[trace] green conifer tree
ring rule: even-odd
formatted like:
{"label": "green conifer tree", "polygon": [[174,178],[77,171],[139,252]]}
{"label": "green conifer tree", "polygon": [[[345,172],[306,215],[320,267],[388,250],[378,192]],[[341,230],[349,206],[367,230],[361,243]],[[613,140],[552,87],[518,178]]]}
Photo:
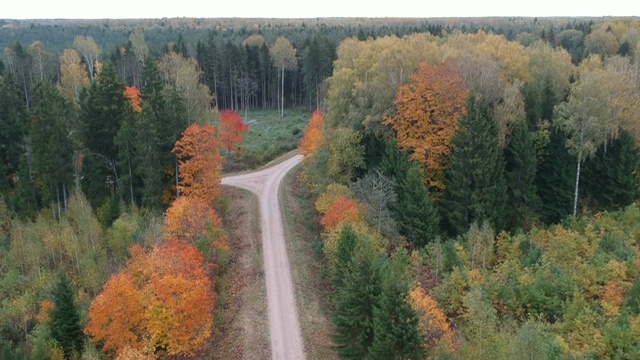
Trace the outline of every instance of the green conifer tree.
{"label": "green conifer tree", "polygon": [[602,148],[596,153],[595,157],[585,162],[582,193],[586,198],[590,199],[597,210],[616,210],[631,204],[639,195],[638,187],[640,183],[639,173],[640,169],[640,152],[636,147],[634,140],[628,132],[623,131],[619,139],[614,140],[610,145]]}
{"label": "green conifer tree", "polygon": [[80,316],[75,301],[75,297],[70,280],[66,275],[62,274],[52,292],[54,307],[51,313],[51,330],[52,336],[62,348],[67,359],[71,358],[73,353],[81,353],[83,346],[84,337],[80,323]]}
{"label": "green conifer tree", "polygon": [[374,309],[379,306],[379,300],[382,289],[382,276],[379,258],[371,242],[365,239],[358,241],[341,286],[336,289],[336,310],[333,319],[336,334],[332,337],[337,353],[344,359],[361,359],[366,358],[370,355],[374,337]]}
{"label": "green conifer tree", "polygon": [[348,271],[348,266],[350,263],[354,250],[358,241],[359,241],[358,236],[349,223],[343,227],[337,242],[336,257],[333,274],[333,282],[336,289],[341,287]]}
{"label": "green conifer tree", "polygon": [[518,228],[526,228],[531,225],[535,221],[536,215],[540,200],[537,194],[537,188],[535,184],[535,176],[537,168],[536,150],[526,124],[521,122],[516,125],[513,131],[511,140],[505,152],[508,190],[507,215],[507,228],[514,230]]}
{"label": "green conifer tree", "polygon": [[424,355],[423,340],[418,327],[419,322],[418,315],[407,300],[411,284],[411,280],[407,272],[407,268],[410,261],[407,252],[403,250],[399,250],[391,256],[391,261],[386,262],[383,271],[386,275],[383,283],[379,307],[374,308],[374,339],[371,352],[371,359],[422,359]]}
{"label": "green conifer tree", "polygon": [[445,221],[450,232],[454,234],[464,234],[473,221],[483,222],[488,221],[497,232],[504,228],[504,223],[507,195],[507,189],[504,171],[505,165],[502,151],[499,146],[497,128],[487,105],[483,103],[472,94],[467,105],[468,114],[460,120],[460,131],[452,138],[453,148],[450,160],[451,165],[447,175],[446,189],[442,203],[442,217]]}
{"label": "green conifer tree", "polygon": [[424,177],[420,165],[410,160],[407,153],[399,149],[395,141],[390,141],[386,146],[385,151],[380,164],[382,173],[395,179],[395,191],[398,197],[397,205],[391,208],[398,220],[399,231],[416,247],[422,247],[435,238],[438,233],[439,216],[435,207],[430,200],[428,191],[424,184]]}
{"label": "green conifer tree", "polygon": [[572,206],[575,176],[575,169],[576,159],[569,154],[565,146],[566,137],[558,128],[552,128],[549,143],[545,155],[540,162],[536,174],[536,183],[541,201],[540,214],[542,219],[547,223],[555,223],[572,213]]}

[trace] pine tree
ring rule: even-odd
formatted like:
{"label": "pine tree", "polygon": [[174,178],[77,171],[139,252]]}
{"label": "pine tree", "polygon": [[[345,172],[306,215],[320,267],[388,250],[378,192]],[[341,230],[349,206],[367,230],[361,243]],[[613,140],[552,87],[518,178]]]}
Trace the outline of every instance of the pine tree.
{"label": "pine tree", "polygon": [[511,229],[524,228],[531,224],[535,219],[540,200],[537,194],[537,189],[535,185],[535,177],[537,166],[536,154],[534,145],[526,124],[520,121],[513,130],[511,141],[505,152],[508,190],[507,217],[507,227]]}
{"label": "pine tree", "polygon": [[343,359],[363,359],[370,355],[374,337],[374,309],[379,306],[379,299],[382,288],[382,275],[378,256],[370,241],[363,239],[357,243],[342,284],[336,291],[336,310],[333,319],[336,333],[333,337],[336,351]]}
{"label": "pine tree", "polygon": [[374,339],[371,352],[371,359],[420,359],[424,357],[423,339],[418,328],[419,322],[418,315],[407,300],[410,287],[410,278],[407,272],[407,267],[410,261],[406,251],[401,250],[393,254],[390,262],[386,262],[388,268],[383,269],[383,273],[387,274],[384,280],[378,308],[374,308]]}
{"label": "pine tree", "polygon": [[497,232],[503,229],[507,196],[506,183],[504,172],[505,167],[503,155],[498,142],[497,127],[490,113],[488,106],[472,95],[469,100],[467,106],[468,114],[461,119],[459,132],[453,138],[453,149],[450,160],[451,165],[447,175],[446,189],[442,203],[442,216],[448,225],[449,230],[455,234],[461,234],[465,232],[473,221],[481,222],[488,221]]}
{"label": "pine tree", "polygon": [[584,169],[584,185],[582,193],[585,197],[594,201],[594,205],[597,210],[616,210],[631,204],[639,195],[638,185],[640,184],[639,171],[640,152],[636,147],[634,140],[628,132],[623,131],[619,139],[614,140],[609,146],[601,148],[596,154],[594,158],[585,162]]}
{"label": "pine tree", "polygon": [[71,358],[73,353],[81,353],[83,346],[84,337],[80,323],[79,313],[75,303],[75,296],[69,279],[66,275],[62,274],[58,282],[52,292],[54,307],[51,313],[51,328],[52,336],[62,348],[67,359]]}

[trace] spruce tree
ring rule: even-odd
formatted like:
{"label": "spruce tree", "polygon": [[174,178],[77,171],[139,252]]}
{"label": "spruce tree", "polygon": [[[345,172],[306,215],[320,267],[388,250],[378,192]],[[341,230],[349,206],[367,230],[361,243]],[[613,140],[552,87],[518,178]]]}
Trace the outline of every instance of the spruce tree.
{"label": "spruce tree", "polygon": [[591,200],[596,210],[617,210],[630,204],[639,196],[638,185],[640,184],[639,171],[640,152],[636,147],[633,137],[627,131],[623,131],[618,139],[614,140],[611,144],[598,150],[594,158],[586,161],[584,165],[583,186],[582,192],[585,197]]}
{"label": "spruce tree", "polygon": [[333,271],[333,282],[336,289],[340,288],[348,271],[348,266],[351,260],[356,245],[359,240],[357,235],[350,224],[346,224],[343,228],[338,238],[337,243],[336,258]]}
{"label": "spruce tree", "polygon": [[124,95],[125,83],[111,63],[106,63],[87,93],[81,98],[81,118],[83,122],[84,143],[89,151],[83,164],[83,173],[82,188],[91,204],[96,207],[105,203],[112,191],[118,188],[121,172],[119,168],[119,152],[115,140],[125,118],[130,112],[130,104]]}
{"label": "spruce tree", "polygon": [[379,306],[379,299],[382,288],[382,276],[379,258],[370,240],[363,239],[358,241],[341,285],[336,290],[336,309],[333,321],[336,333],[333,337],[336,351],[344,359],[363,359],[370,355],[374,337],[374,309]]}
{"label": "spruce tree", "polygon": [[380,165],[382,173],[395,179],[397,199],[397,205],[392,209],[398,220],[399,229],[401,234],[407,237],[410,243],[416,247],[422,247],[434,238],[438,233],[439,216],[429,197],[428,191],[424,184],[424,176],[419,164],[410,160],[407,153],[399,149],[395,141],[390,141],[386,146]]}
{"label": "spruce tree", "polygon": [[537,194],[537,188],[535,184],[535,176],[537,167],[537,163],[535,147],[529,132],[527,126],[524,122],[520,122],[516,126],[513,131],[511,140],[505,152],[508,191],[507,216],[507,227],[512,230],[519,228],[524,228],[532,224],[535,219],[540,200]]}
{"label": "spruce tree", "polygon": [[60,204],[66,203],[65,197],[73,182],[74,167],[73,162],[73,141],[71,137],[75,130],[75,114],[71,105],[65,100],[57,89],[46,83],[40,83],[34,90],[34,99],[35,107],[30,131],[31,135],[31,142],[34,158],[36,180],[46,185],[49,189],[49,199],[53,199],[58,205],[58,210],[62,208]]}
{"label": "spruce tree", "polygon": [[555,223],[572,213],[572,208],[575,174],[576,159],[569,154],[565,146],[566,136],[558,128],[551,128],[550,141],[544,156],[540,162],[536,174],[536,184],[538,189],[538,193],[541,201],[540,214],[543,220],[547,223]]}
{"label": "spruce tree", "polygon": [[418,315],[407,300],[411,284],[411,279],[407,272],[407,268],[410,261],[407,252],[403,250],[399,250],[391,256],[391,261],[386,262],[382,272],[386,274],[384,279],[379,304],[374,310],[374,339],[371,352],[371,359],[420,359],[424,357],[423,339],[418,328],[419,322]]}
{"label": "spruce tree", "polygon": [[447,174],[446,190],[442,202],[442,216],[452,234],[464,234],[473,221],[481,222],[488,221],[496,231],[503,230],[507,196],[506,182],[504,173],[505,165],[502,151],[499,145],[497,127],[492,117],[488,106],[477,99],[475,95],[471,95],[467,105],[468,114],[461,119],[459,132],[452,138],[453,149],[450,159],[450,168]]}
{"label": "spruce tree", "polygon": [[420,167],[417,163],[412,162],[405,176],[400,181],[400,190],[398,202],[398,206],[400,229],[401,234],[405,235],[413,246],[418,247],[423,247],[433,240],[438,235],[439,229],[439,216],[436,209],[429,198],[428,191],[424,185],[424,177]]}
{"label": "spruce tree", "polygon": [[84,336],[80,324],[80,316],[75,301],[75,297],[70,280],[66,275],[62,274],[52,292],[54,307],[51,313],[51,332],[52,336],[62,348],[67,359],[71,359],[73,352],[80,353],[82,352]]}
{"label": "spruce tree", "polygon": [[17,172],[21,155],[23,152],[24,138],[27,131],[27,117],[25,105],[19,94],[16,81],[13,74],[8,74],[3,78],[0,77],[0,145],[0,177],[0,192],[7,193],[11,190],[12,178]]}

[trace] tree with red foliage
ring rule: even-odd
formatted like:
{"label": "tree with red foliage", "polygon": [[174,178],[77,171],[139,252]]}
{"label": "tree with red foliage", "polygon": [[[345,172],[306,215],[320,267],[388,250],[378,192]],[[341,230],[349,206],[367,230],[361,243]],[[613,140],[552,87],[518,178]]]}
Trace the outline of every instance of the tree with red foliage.
{"label": "tree with red foliage", "polygon": [[244,123],[240,115],[232,110],[225,110],[220,115],[220,125],[218,130],[218,134],[221,148],[225,150],[230,154],[233,151],[236,157],[244,151],[242,147],[244,133],[248,130],[248,125]]}

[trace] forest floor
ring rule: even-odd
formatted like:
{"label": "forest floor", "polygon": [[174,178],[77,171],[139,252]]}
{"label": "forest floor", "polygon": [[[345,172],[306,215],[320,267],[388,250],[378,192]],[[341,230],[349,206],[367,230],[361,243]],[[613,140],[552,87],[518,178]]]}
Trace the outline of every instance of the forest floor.
{"label": "forest floor", "polygon": [[222,186],[222,195],[228,203],[228,208],[223,215],[224,228],[226,229],[232,249],[229,267],[224,277],[219,279],[217,286],[221,291],[216,300],[216,318],[213,336],[210,343],[217,345],[208,351],[210,359],[269,359],[271,355],[267,310],[266,289],[263,268],[261,233],[258,200],[257,196],[248,191],[232,187]]}
{"label": "forest floor", "polygon": [[302,182],[299,178],[301,167],[297,166],[286,175],[282,184],[280,193],[285,230],[285,235],[294,284],[300,319],[304,344],[308,359],[339,359],[336,353],[332,348],[331,336],[333,332],[333,326],[331,320],[331,289],[327,267],[323,260],[322,243],[320,236],[320,229],[314,218],[316,213],[313,204],[303,195]]}

